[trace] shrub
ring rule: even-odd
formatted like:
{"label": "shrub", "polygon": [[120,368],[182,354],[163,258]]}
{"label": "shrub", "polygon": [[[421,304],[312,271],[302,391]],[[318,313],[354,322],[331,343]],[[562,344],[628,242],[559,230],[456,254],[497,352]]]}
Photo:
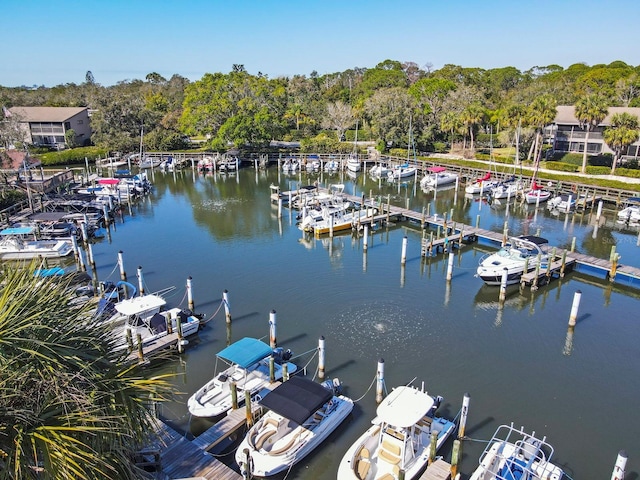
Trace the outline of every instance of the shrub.
{"label": "shrub", "polygon": [[610,174],[611,170],[609,167],[603,166],[592,166],[588,165],[586,169],[586,173],[592,175],[605,175]]}
{"label": "shrub", "polygon": [[544,168],[552,170],[570,172],[578,172],[578,166],[571,163],[567,163],[558,161],[550,161],[545,163]]}
{"label": "shrub", "polygon": [[447,143],[443,142],[433,142],[432,148],[435,153],[446,153],[448,149]]}
{"label": "shrub", "polygon": [[636,169],[626,168],[617,168],[615,171],[615,175],[626,176],[626,177],[635,178],[640,178],[640,170]]}
{"label": "shrub", "polygon": [[83,147],[39,154],[35,156],[41,161],[43,166],[81,165],[85,165],[85,158],[89,159],[89,161],[93,163],[97,158],[108,156],[108,151],[104,148],[92,146],[93,147]]}

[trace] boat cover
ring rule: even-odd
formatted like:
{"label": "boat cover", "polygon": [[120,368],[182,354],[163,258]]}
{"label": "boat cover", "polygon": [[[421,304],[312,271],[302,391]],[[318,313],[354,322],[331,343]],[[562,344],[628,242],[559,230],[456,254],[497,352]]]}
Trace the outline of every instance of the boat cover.
{"label": "boat cover", "polygon": [[533,235],[521,235],[523,236],[515,237],[516,242],[519,239],[533,243],[537,245],[541,245],[548,244],[548,240],[542,237],[537,236]]}
{"label": "boat cover", "polygon": [[257,339],[245,337],[232,344],[219,352],[217,356],[227,361],[238,365],[243,368],[247,368],[262,359],[272,354],[272,349],[265,343]]}
{"label": "boat cover", "polygon": [[430,173],[440,173],[445,171],[447,169],[444,167],[437,166],[435,167],[431,167],[427,169]]}
{"label": "boat cover", "polygon": [[29,227],[13,227],[4,229],[0,231],[0,235],[8,236],[17,235],[27,235],[32,233],[35,231],[35,227],[31,226],[27,226]]}
{"label": "boat cover", "polygon": [[434,399],[425,392],[409,386],[401,386],[394,389],[382,402],[377,409],[377,416],[384,422],[400,428],[407,428],[415,424],[429,412],[434,404]]}
{"label": "boat cover", "polygon": [[116,185],[120,183],[120,180],[113,178],[103,178],[98,180],[98,183],[102,185]]}
{"label": "boat cover", "polygon": [[333,396],[332,392],[320,384],[303,377],[293,376],[289,380],[284,382],[263,398],[261,399],[259,403],[272,411],[301,425],[325,403],[329,401]]}
{"label": "boat cover", "polygon": [[150,294],[123,300],[115,305],[116,310],[120,313],[128,316],[142,313],[157,309],[167,304],[166,302],[161,296]]}

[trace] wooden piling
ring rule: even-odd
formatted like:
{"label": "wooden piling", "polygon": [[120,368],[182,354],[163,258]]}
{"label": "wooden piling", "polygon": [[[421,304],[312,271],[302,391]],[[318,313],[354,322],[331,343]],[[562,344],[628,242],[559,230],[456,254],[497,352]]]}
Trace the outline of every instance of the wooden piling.
{"label": "wooden piling", "polygon": [[612,473],[611,480],[623,480],[625,475],[625,470],[628,457],[626,450],[621,450],[618,454],[614,468]]}
{"label": "wooden piling", "polygon": [[186,286],[188,302],[188,308],[192,311],[194,311],[195,307],[193,298],[192,287],[192,278],[190,275],[187,279]]}
{"label": "wooden piling", "polygon": [[271,309],[269,320],[270,345],[272,349],[276,348],[277,344],[277,328],[276,311]]}
{"label": "wooden piling", "polygon": [[232,404],[232,408],[233,410],[237,410],[239,406],[238,401],[237,395],[238,391],[237,388],[237,384],[233,379],[230,383],[231,400]]}
{"label": "wooden piling", "polygon": [[318,375],[321,380],[324,379],[325,373],[325,336],[320,336],[318,343]]}
{"label": "wooden piling", "polygon": [[378,404],[383,400],[384,392],[383,394],[384,384],[384,360],[382,357],[378,362],[377,366],[376,383],[376,401]]}
{"label": "wooden piling", "polygon": [[402,246],[401,261],[401,265],[405,265],[406,263],[407,246],[408,240],[407,236],[405,236],[403,237]]}
{"label": "wooden piling", "polygon": [[453,270],[454,258],[454,254],[452,250],[450,253],[449,251],[448,262],[446,279],[449,283],[452,279]]}
{"label": "wooden piling", "polygon": [[458,439],[463,439],[465,436],[465,432],[468,415],[469,409],[470,399],[470,395],[466,392],[463,397],[460,420],[458,430]]}
{"label": "wooden piling", "polygon": [[250,429],[253,425],[252,405],[251,402],[251,391],[248,389],[244,391],[245,395],[245,405],[246,419],[246,423],[247,429]]}
{"label": "wooden piling", "polygon": [[453,441],[451,457],[451,467],[450,471],[452,480],[454,477],[455,479],[458,472],[458,465],[461,454],[461,441],[457,439]]}
{"label": "wooden piling", "polygon": [[231,325],[232,319],[230,311],[230,307],[228,294],[228,290],[225,289],[223,292],[223,301],[225,312],[226,323]]}
{"label": "wooden piling", "polygon": [[119,267],[121,280],[126,281],[127,276],[126,275],[125,269],[124,267],[123,252],[121,249],[118,253],[118,265]]}
{"label": "wooden piling", "polygon": [[142,267],[138,265],[137,269],[138,289],[141,296],[145,293],[144,289],[144,285],[142,271]]}
{"label": "wooden piling", "polygon": [[569,319],[569,326],[573,328],[576,324],[581,297],[581,291],[577,290],[574,295],[571,311]]}

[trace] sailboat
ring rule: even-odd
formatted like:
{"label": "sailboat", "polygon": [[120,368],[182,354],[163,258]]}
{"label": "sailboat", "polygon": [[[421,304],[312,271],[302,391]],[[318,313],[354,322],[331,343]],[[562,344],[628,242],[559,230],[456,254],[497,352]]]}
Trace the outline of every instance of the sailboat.
{"label": "sailboat", "polygon": [[499,182],[495,180],[491,180],[491,174],[492,176],[491,167],[493,164],[493,154],[492,131],[491,127],[490,138],[490,163],[491,163],[489,171],[482,177],[478,178],[474,181],[465,187],[465,193],[471,194],[473,195],[487,193],[491,191],[491,189],[499,184]]}
{"label": "sailboat", "polygon": [[538,205],[539,203],[546,202],[551,196],[551,192],[545,189],[543,185],[539,184],[536,180],[539,166],[539,155],[540,154],[536,153],[535,168],[530,189],[524,194],[524,199],[527,204],[534,204]]}
{"label": "sailboat", "polygon": [[362,166],[358,156],[357,148],[358,122],[356,120],[356,126],[354,146],[354,150],[349,156],[347,160],[347,169],[352,172],[359,172]]}
{"label": "sailboat", "polygon": [[398,180],[402,178],[410,178],[415,177],[417,171],[417,167],[409,164],[410,153],[413,147],[414,158],[414,162],[416,160],[415,149],[413,144],[412,125],[412,121],[410,116],[409,131],[409,141],[407,151],[407,161],[406,163],[394,166],[388,173],[388,179],[393,180]]}
{"label": "sailboat", "polygon": [[512,176],[507,179],[502,181],[492,188],[491,188],[489,196],[491,201],[505,199],[508,201],[515,199],[522,189],[521,181],[516,179],[515,173],[515,169],[519,162],[519,138],[520,126],[519,124],[516,133],[514,168]]}

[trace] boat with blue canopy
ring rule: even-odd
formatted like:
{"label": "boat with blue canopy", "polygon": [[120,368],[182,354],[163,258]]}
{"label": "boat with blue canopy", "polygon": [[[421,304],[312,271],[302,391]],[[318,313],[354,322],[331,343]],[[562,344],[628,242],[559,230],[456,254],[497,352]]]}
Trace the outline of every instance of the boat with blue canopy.
{"label": "boat with blue canopy", "polygon": [[32,226],[23,226],[19,227],[13,227],[4,229],[0,231],[0,259],[5,260],[16,260],[40,258],[61,258],[70,255],[73,251],[72,245],[69,241],[61,239],[44,240],[36,238],[36,227]]}
{"label": "boat with blue canopy", "polygon": [[237,391],[238,404],[242,405],[245,399],[245,391],[250,390],[252,401],[266,394],[263,390],[270,383],[269,364],[270,357],[274,357],[274,380],[280,380],[283,375],[283,365],[286,364],[289,373],[294,373],[297,369],[296,365],[288,361],[292,355],[289,350],[285,351],[281,348],[273,349],[268,345],[260,340],[249,337],[244,337],[220,351],[216,356],[216,367],[219,360],[229,367],[217,374],[190,397],[187,403],[189,411],[192,415],[200,417],[216,417],[226,413],[232,406],[231,390],[234,383]]}

